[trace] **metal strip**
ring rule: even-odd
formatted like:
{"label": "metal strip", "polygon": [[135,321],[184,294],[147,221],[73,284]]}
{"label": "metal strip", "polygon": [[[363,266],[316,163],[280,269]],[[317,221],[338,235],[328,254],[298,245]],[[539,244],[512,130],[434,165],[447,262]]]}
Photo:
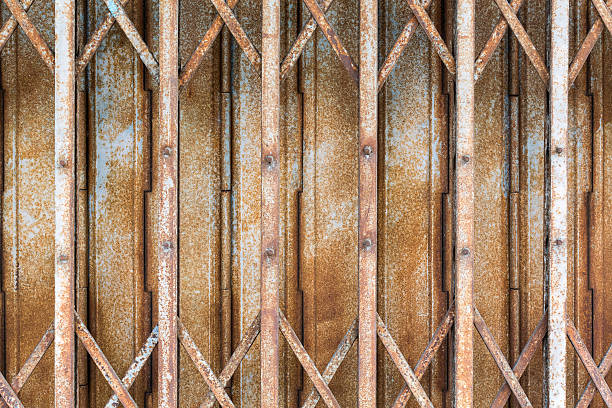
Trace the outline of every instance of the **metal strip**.
{"label": "metal strip", "polygon": [[158,238],[158,322],[159,327],[158,370],[159,406],[173,408],[177,407],[178,389],[177,356],[178,351],[177,332],[177,279],[178,186],[178,37],[178,0],[161,0],[159,8],[160,19],[159,40],[160,74],[159,103],[159,127],[160,149],[159,166],[160,196]]}
{"label": "metal strip", "polygon": [[401,351],[390,334],[385,324],[379,315],[377,318],[377,325],[378,335],[381,341],[395,365],[404,379],[404,380],[414,395],[420,407],[425,408],[433,408],[433,405],[419,381],[419,380],[401,352]]}
{"label": "metal strip", "polygon": [[376,0],[361,0],[360,6],[359,112],[359,186],[358,197],[359,211],[358,276],[359,295],[358,366],[358,408],[376,408],[376,387],[377,367],[376,363],[377,321],[377,162],[378,158],[377,129],[377,91],[378,70],[377,66],[378,32],[378,4]]}
{"label": "metal strip", "polygon": [[457,111],[456,130],[456,252],[455,302],[456,310],[455,333],[455,408],[471,408],[473,404],[473,282],[474,260],[474,120],[474,59],[475,43],[474,0],[458,0],[457,5],[456,49],[457,55],[456,106]]}
{"label": "metal strip", "polygon": [[566,407],[566,323],[565,319],[567,291],[567,168],[566,160],[568,121],[568,82],[569,20],[569,0],[551,0],[551,54],[550,71],[551,75],[550,92],[550,165],[551,189],[549,246],[548,309],[548,358],[547,365],[548,387],[548,403],[550,408]]}
{"label": "metal strip", "polygon": [[76,86],[75,81],[75,50],[76,46],[75,23],[75,0],[55,0],[55,7],[55,80],[55,111],[54,115],[55,131],[55,219],[55,340],[54,374],[55,378],[55,408],[75,407],[75,324],[73,314],[75,303],[75,167]]}
{"label": "metal strip", "polygon": [[305,349],[298,337],[295,333],[287,319],[281,311],[279,311],[280,329],[292,350],[316,389],[326,405],[327,406],[333,408],[340,408],[340,405],[331,391],[328,385],[328,381],[326,381],[318,370],[314,362]]}
{"label": "metal strip", "polygon": [[264,0],[262,4],[262,43],[261,148],[261,275],[260,279],[261,313],[261,352],[260,356],[261,372],[261,407],[270,408],[279,408],[279,402],[279,230],[279,187],[280,182],[279,159],[280,148],[279,143],[280,115],[280,0]]}

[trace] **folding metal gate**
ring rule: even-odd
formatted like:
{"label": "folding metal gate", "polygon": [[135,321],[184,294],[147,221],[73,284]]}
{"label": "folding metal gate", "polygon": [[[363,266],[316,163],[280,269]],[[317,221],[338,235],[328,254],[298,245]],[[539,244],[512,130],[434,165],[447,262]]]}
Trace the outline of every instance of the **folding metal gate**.
{"label": "folding metal gate", "polygon": [[43,2],[6,0],[1,31],[3,106],[3,273],[0,395],[7,406],[225,406],[261,407],[490,406],[612,406],[612,393],[605,379],[612,363],[612,288],[608,263],[612,116],[612,45],[612,1],[596,0],[447,0],[275,1],[125,0]]}

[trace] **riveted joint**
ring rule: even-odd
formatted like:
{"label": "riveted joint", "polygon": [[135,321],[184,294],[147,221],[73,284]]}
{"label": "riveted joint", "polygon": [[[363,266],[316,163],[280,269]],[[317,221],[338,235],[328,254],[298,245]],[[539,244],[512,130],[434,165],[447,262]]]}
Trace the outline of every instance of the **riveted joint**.
{"label": "riveted joint", "polygon": [[273,167],[275,163],[275,159],[273,155],[269,154],[265,156],[264,157],[264,162],[268,168],[272,168]]}
{"label": "riveted joint", "polygon": [[274,248],[270,247],[269,247],[265,249],[264,253],[266,257],[266,258],[270,259],[275,255],[275,251]]}
{"label": "riveted joint", "polygon": [[172,242],[168,241],[164,241],[162,244],[162,248],[163,252],[168,253],[172,251],[173,247]]}

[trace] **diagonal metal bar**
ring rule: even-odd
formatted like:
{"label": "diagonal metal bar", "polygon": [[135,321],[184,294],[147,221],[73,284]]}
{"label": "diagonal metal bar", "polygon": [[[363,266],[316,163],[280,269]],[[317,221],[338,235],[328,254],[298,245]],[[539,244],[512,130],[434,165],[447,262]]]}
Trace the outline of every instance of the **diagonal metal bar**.
{"label": "diagonal metal bar", "polygon": [[435,49],[446,66],[449,72],[454,76],[456,72],[455,61],[452,55],[428,14],[424,8],[416,0],[407,0],[407,2],[414,15],[425,31]]}
{"label": "diagonal metal bar", "polygon": [[[604,23],[599,16],[589,31],[570,66],[569,73],[569,84],[572,85],[578,75],[591,52],[595,44],[603,32],[604,27]],[[607,8],[612,8],[612,0],[609,0],[606,4]]]}
{"label": "diagonal metal bar", "polygon": [[[227,386],[230,379],[251,347],[260,332],[261,323],[260,314],[258,314],[246,331],[245,334],[232,355],[224,369],[221,372],[218,378],[223,387]],[[200,406],[200,408],[212,408],[216,401],[215,394],[210,390],[206,399]]]}
{"label": "diagonal metal bar", "polygon": [[[408,23],[404,27],[391,49],[381,67],[378,74],[378,91],[380,92],[385,83],[396,64],[419,24],[417,17],[413,14]],[[431,0],[425,0],[423,7],[426,10],[431,3]]]}
{"label": "diagonal metal bar", "polygon": [[[421,355],[415,367],[414,372],[418,380],[422,378],[434,357],[450,330],[453,324],[455,315],[455,308],[453,303],[447,312],[441,323],[436,330],[429,343]],[[404,408],[408,402],[412,394],[409,387],[406,384],[393,403],[392,408]]]}
{"label": "diagonal metal bar", "polygon": [[308,375],[321,396],[326,405],[329,407],[339,408],[340,406],[330,389],[327,383],[318,370],[314,362],[305,349],[281,310],[279,308],[279,326],[289,345],[295,354],[300,363]]}
{"label": "diagonal metal bar", "polygon": [[120,2],[116,0],[104,0],[109,10],[116,20],[119,25],[149,71],[155,81],[159,82],[159,65],[157,61],[142,38]]}
{"label": "diagonal metal bar", "polygon": [[95,340],[85,325],[76,311],[74,311],[75,323],[75,330],[78,337],[96,365],[112,389],[119,397],[120,402],[127,408],[136,408],[137,406],[127,389],[120,379]]}
{"label": "diagonal metal bar", "polygon": [[54,65],[55,63],[53,53],[48,46],[39,31],[33,24],[27,15],[26,11],[21,3],[17,0],[3,0],[21,27],[24,32],[40,55],[52,74],[54,73]]}
{"label": "diagonal metal bar", "polygon": [[229,5],[223,0],[211,0],[219,15],[223,20],[234,37],[239,46],[242,48],[250,62],[255,68],[258,73],[261,68],[261,55],[252,43],[244,30],[238,21]]}
{"label": "diagonal metal bar", "polygon": [[[502,15],[499,19],[492,33],[475,62],[475,67],[474,80],[477,81],[482,74],[490,59],[504,37],[508,27],[508,22]],[[510,6],[513,13],[516,14],[522,5],[524,0],[511,0]]]}
{"label": "diagonal metal bar", "polygon": [[[81,55],[77,60],[76,67],[77,75],[81,75],[97,50],[105,37],[114,24],[116,20],[112,13],[108,11],[102,23],[98,26],[88,42],[85,46]],[[125,7],[130,0],[121,0],[120,4]]]}
{"label": "diagonal metal bar", "polygon": [[181,343],[196,366],[198,370],[222,407],[234,408],[234,405],[230,398],[226,392],[223,385],[215,375],[197,346],[182,323],[180,319],[177,318],[178,322],[178,336]]}
{"label": "diagonal metal bar", "polygon": [[504,378],[520,404],[522,408],[532,407],[532,405],[524,391],[519,381],[514,373],[496,342],[493,335],[490,331],[484,320],[476,307],[474,307],[474,324],[477,329],[487,348],[493,357]]}
{"label": "diagonal metal bar", "polygon": [[[546,312],[542,317],[536,328],[528,340],[513,369],[515,376],[520,379],[546,334],[548,327],[548,318]],[[507,382],[505,382],[498,392],[495,399],[490,408],[503,408],[506,404],[512,392]]]}
{"label": "diagonal metal bar", "polygon": [[[314,33],[318,25],[315,19],[311,16],[307,23],[306,23],[296,39],[287,55],[283,61],[280,68],[281,80],[286,78],[286,77],[295,64],[302,53],[307,43]],[[333,0],[323,0],[321,7],[323,13],[326,13],[333,2]]]}
{"label": "diagonal metal bar", "polygon": [[603,0],[592,0],[592,1],[600,16],[605,25],[612,35],[612,14],[610,10],[606,4]]}
{"label": "diagonal metal bar", "polygon": [[342,64],[347,70],[356,83],[359,83],[359,70],[349,54],[342,44],[337,34],[333,28],[329,23],[323,11],[316,0],[303,0],[313,17],[339,58]]}
{"label": "diagonal metal bar", "polygon": [[0,396],[9,407],[14,408],[24,408],[16,393],[13,389],[9,384],[4,376],[0,373]]}
{"label": "diagonal metal bar", "polygon": [[544,61],[541,57],[520,21],[519,20],[506,0],[495,0],[496,3],[502,14],[510,26],[516,37],[541,78],[547,85],[549,80],[549,75]]}
{"label": "diagonal metal bar", "polygon": [[[213,22],[181,71],[179,79],[179,84],[180,88],[184,88],[189,82],[199,67],[205,55],[208,51],[221,31],[224,25],[224,22],[220,15],[217,15],[213,21]],[[232,10],[237,4],[239,0],[228,0],[227,5]]]}
{"label": "diagonal metal bar", "polygon": [[18,394],[52,343],[54,339],[55,331],[53,322],[52,322],[24,364],[11,382],[11,386],[17,395]]}
{"label": "diagonal metal bar", "polygon": [[[576,403],[576,408],[587,408],[590,404],[594,396],[596,391],[596,387],[592,379],[591,379],[584,390],[577,404]],[[604,379],[612,366],[612,343],[608,349],[601,361],[598,369],[601,374]]]}
{"label": "diagonal metal bar", "polygon": [[[345,334],[321,376],[327,385],[330,383],[337,370],[345,358],[358,336],[358,320],[356,317],[355,319]],[[302,408],[315,408],[320,398],[320,395],[315,387],[313,387]]]}
{"label": "diagonal metal bar", "polygon": [[[4,24],[0,30],[0,52],[1,52],[15,30],[19,24],[12,14]],[[23,3],[23,9],[27,12],[33,3],[34,0],[25,0]]]}
{"label": "diagonal metal bar", "polygon": [[574,347],[577,353],[604,401],[609,408],[612,407],[612,393],[605,379],[601,374],[597,366],[593,360],[586,346],[582,340],[576,328],[571,320],[567,315],[566,318],[567,335]]}
{"label": "diagonal metal bar", "polygon": [[[126,372],[126,373],[122,379],[123,384],[124,384],[128,390],[133,384],[135,380],[147,361],[158,342],[159,334],[158,326],[155,326],[145,343],[136,355],[132,363]],[[116,393],[109,400],[105,406],[105,408],[115,408],[119,407],[120,402]]]}
{"label": "diagonal metal bar", "polygon": [[379,315],[377,313],[377,332],[378,336],[388,352],[391,358],[400,372],[406,383],[410,388],[420,406],[425,407],[433,408],[433,405],[416,376],[389,332],[385,324]]}

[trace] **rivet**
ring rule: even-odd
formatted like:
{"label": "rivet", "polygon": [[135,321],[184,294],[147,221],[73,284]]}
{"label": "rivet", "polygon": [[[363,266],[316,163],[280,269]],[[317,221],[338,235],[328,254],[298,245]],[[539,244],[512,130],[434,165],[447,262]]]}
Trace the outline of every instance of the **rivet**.
{"label": "rivet", "polygon": [[369,238],[365,238],[367,239],[364,239],[362,244],[364,249],[367,250],[369,250],[372,246],[372,242]]}
{"label": "rivet", "polygon": [[363,153],[366,158],[368,158],[372,155],[373,151],[372,147],[368,145],[367,145],[363,147]]}
{"label": "rivet", "polygon": [[468,256],[470,254],[470,250],[467,248],[462,248],[461,253],[462,256]]}
{"label": "rivet", "polygon": [[555,151],[557,154],[561,154],[563,152],[563,148],[559,146],[557,147],[556,147]]}
{"label": "rivet", "polygon": [[59,256],[59,261],[60,263],[64,263],[68,262],[68,256],[62,254],[62,255]]}
{"label": "rivet", "polygon": [[561,246],[563,244],[563,240],[559,239],[556,239],[554,242],[555,245],[557,246]]}
{"label": "rivet", "polygon": [[271,258],[273,255],[274,257],[275,252],[273,248],[269,247],[270,248],[266,248],[265,253],[266,257]]}
{"label": "rivet", "polygon": [[172,150],[170,147],[166,147],[164,148],[162,153],[164,157],[170,157]]}
{"label": "rivet", "polygon": [[59,163],[60,167],[64,168],[67,167],[67,161],[63,159],[59,160]]}
{"label": "rivet", "polygon": [[168,241],[164,241],[162,244],[162,248],[164,252],[168,252],[171,251],[172,247],[172,242]]}
{"label": "rivet", "polygon": [[470,159],[470,156],[466,155],[463,155],[461,158],[462,162],[465,164],[469,163]]}
{"label": "rivet", "polygon": [[272,166],[274,162],[274,157],[271,155],[266,155],[264,158],[265,163],[269,166]]}

